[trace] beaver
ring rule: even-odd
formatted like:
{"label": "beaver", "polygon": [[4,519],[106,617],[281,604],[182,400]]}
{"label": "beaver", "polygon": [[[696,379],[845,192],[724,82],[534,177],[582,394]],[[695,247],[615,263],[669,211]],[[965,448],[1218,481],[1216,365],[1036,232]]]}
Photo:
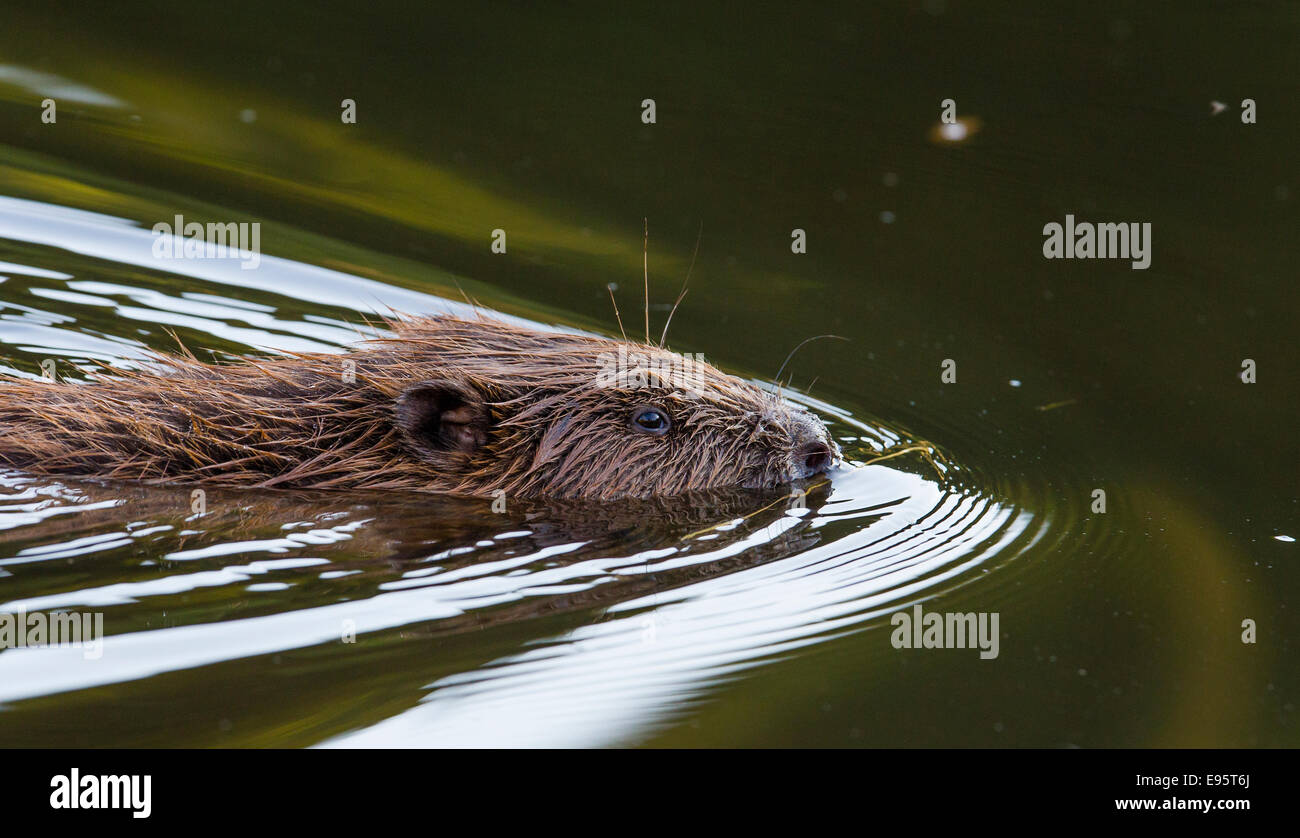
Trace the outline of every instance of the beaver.
{"label": "beaver", "polygon": [[[262,488],[409,490],[456,495],[600,499],[647,498],[729,487],[769,489],[824,472],[839,459],[839,449],[820,420],[772,393],[702,362],[656,346],[594,336],[532,329],[482,315],[475,319],[446,316],[407,317],[386,321],[390,334],[364,341],[343,354],[301,353],[222,364],[202,363],[190,351],[157,356],[151,366],[96,375],[88,382],[0,381],[0,463],[31,473]],[[613,369],[633,358],[635,369]]]}

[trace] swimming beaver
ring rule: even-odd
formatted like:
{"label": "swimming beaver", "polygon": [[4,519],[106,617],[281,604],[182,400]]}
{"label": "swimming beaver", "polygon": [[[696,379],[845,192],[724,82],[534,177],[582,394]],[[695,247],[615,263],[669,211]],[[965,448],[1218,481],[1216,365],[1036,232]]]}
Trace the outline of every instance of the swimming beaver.
{"label": "swimming beaver", "polygon": [[[659,496],[720,487],[768,488],[825,471],[838,458],[839,450],[818,418],[747,382],[705,364],[653,346],[523,328],[494,320],[437,316],[390,322],[394,336],[365,341],[346,354],[299,354],[227,365],[206,364],[189,355],[164,357],[153,369],[117,372],[89,383],[0,382],[0,462],[29,472],[236,486],[408,490],[489,496],[502,489],[510,497],[544,496],[603,499]],[[642,370],[609,375],[613,359],[644,357]]]}

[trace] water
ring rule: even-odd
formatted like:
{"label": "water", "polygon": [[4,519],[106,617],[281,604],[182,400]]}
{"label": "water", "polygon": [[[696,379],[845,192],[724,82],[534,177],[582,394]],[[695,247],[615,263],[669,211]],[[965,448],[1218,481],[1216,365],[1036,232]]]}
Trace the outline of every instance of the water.
{"label": "water", "polygon": [[[795,511],[781,494],[728,493],[642,504],[513,503],[500,515],[483,502],[433,497],[210,491],[200,516],[188,490],[0,474],[0,612],[102,612],[102,656],[67,647],[0,650],[0,745],[768,745],[1295,746],[1297,533],[1294,148],[1296,16],[1282,3],[1219,11],[1121,5],[1045,10],[930,3],[735,19],[696,9],[662,17],[643,9],[616,25],[580,14],[561,28],[524,9],[485,22],[468,12],[389,10],[382,3],[362,21],[326,5],[310,22],[234,3],[218,24],[179,5],[149,13],[87,9],[55,20],[21,8],[0,40],[0,369],[37,377],[45,360],[72,379],[176,344],[233,355],[338,349],[357,338],[374,312],[470,311],[471,301],[542,327],[618,334],[605,285],[615,282],[625,327],[641,329],[642,218],[650,219],[651,328],[657,335],[690,268],[690,292],[673,318],[669,343],[761,383],[805,337],[832,332],[849,340],[808,343],[791,363],[792,398],[825,418],[850,460]],[[1153,264],[1043,260],[1041,228],[1065,217],[1153,224]],[[180,214],[188,220],[261,222],[261,265],[155,258],[151,226]],[[999,652],[894,649],[890,616],[919,604],[926,610],[999,614]],[[940,471],[911,455],[865,466],[879,448],[903,440],[931,440],[949,460]],[[936,138],[940,100],[951,96],[970,129],[958,142]],[[1259,124],[1240,123],[1237,100],[1260,102]],[[58,99],[58,122],[41,124],[39,101]],[[357,125],[338,120],[343,97],[357,100]],[[142,52],[136,27],[169,32]],[[790,253],[792,229],[807,231],[808,254]],[[1244,358],[1258,363],[1258,384],[1238,380]],[[639,120],[646,96],[657,99],[656,125]],[[492,230],[507,231],[508,253],[491,253]],[[1257,643],[1242,643],[1243,619],[1256,622]],[[940,381],[943,361],[956,362],[957,382]]]}

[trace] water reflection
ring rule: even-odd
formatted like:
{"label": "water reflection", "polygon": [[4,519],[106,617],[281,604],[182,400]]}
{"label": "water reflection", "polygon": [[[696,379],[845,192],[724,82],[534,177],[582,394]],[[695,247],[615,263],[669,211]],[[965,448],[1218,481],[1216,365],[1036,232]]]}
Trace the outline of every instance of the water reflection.
{"label": "water reflection", "polygon": [[[746,670],[834,636],[864,628],[903,604],[970,576],[973,569],[1007,558],[1009,546],[1025,541],[1033,516],[980,498],[951,496],[921,478],[870,466],[840,477],[825,503],[806,519],[786,517],[716,549],[692,557],[649,556],[613,570],[619,577],[659,574],[689,565],[697,569],[688,584],[661,589],[607,606],[604,620],[534,644],[529,649],[433,682],[421,703],[400,715],[325,743],[331,746],[593,746],[634,742],[692,706],[703,694]],[[817,537],[819,529],[854,521],[854,526],[840,537]],[[716,576],[699,571],[737,556],[747,557]]]}

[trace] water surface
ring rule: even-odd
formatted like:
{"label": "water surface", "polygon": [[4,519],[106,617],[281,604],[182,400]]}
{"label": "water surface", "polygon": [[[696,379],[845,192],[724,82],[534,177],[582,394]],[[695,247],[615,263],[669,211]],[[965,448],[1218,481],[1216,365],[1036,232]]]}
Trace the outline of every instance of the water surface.
{"label": "water surface", "polygon": [[[36,378],[44,360],[73,380],[183,342],[219,356],[342,349],[376,312],[468,312],[476,304],[543,327],[618,334],[606,285],[614,282],[626,327],[640,326],[644,218],[650,221],[651,328],[657,335],[689,269],[691,290],[673,318],[669,344],[758,382],[769,382],[791,348],[814,334],[845,336],[806,345],[789,365],[789,396],[825,418],[849,460],[795,510],[782,494],[729,493],[645,504],[513,503],[500,515],[483,502],[433,497],[211,491],[199,516],[188,490],[0,474],[0,612],[102,612],[106,635],[101,658],[73,648],[0,650],[0,745],[763,745],[1296,746],[1298,545],[1295,161],[1297,16],[1285,2],[1189,11],[1167,4],[1037,7],[926,2],[784,14],[627,11],[616,22],[575,10],[562,25],[524,8],[493,16],[374,3],[366,16],[327,3],[309,19],[243,3],[154,9],[14,9],[0,39],[0,370]],[[1066,216],[1153,224],[1153,264],[1043,260],[1041,228]],[[180,214],[191,220],[261,222],[261,265],[155,258],[151,226]],[[999,613],[999,652],[894,649],[889,616],[920,602],[926,610]],[[912,456],[866,465],[883,446],[932,440],[949,459],[940,471]],[[951,96],[975,130],[957,143],[934,139],[940,100]],[[1235,118],[1245,96],[1260,103],[1257,125]],[[338,120],[343,97],[358,102],[357,125]],[[58,122],[40,122],[43,98],[58,100]],[[656,98],[657,124],[641,123],[643,98]],[[490,251],[493,229],[508,231],[508,253]],[[1245,358],[1258,363],[1258,384],[1238,379]],[[790,252],[794,228],[808,233],[808,253]],[[1259,642],[1242,644],[1242,620],[1255,621]],[[940,381],[943,361],[956,362],[957,382]]]}

